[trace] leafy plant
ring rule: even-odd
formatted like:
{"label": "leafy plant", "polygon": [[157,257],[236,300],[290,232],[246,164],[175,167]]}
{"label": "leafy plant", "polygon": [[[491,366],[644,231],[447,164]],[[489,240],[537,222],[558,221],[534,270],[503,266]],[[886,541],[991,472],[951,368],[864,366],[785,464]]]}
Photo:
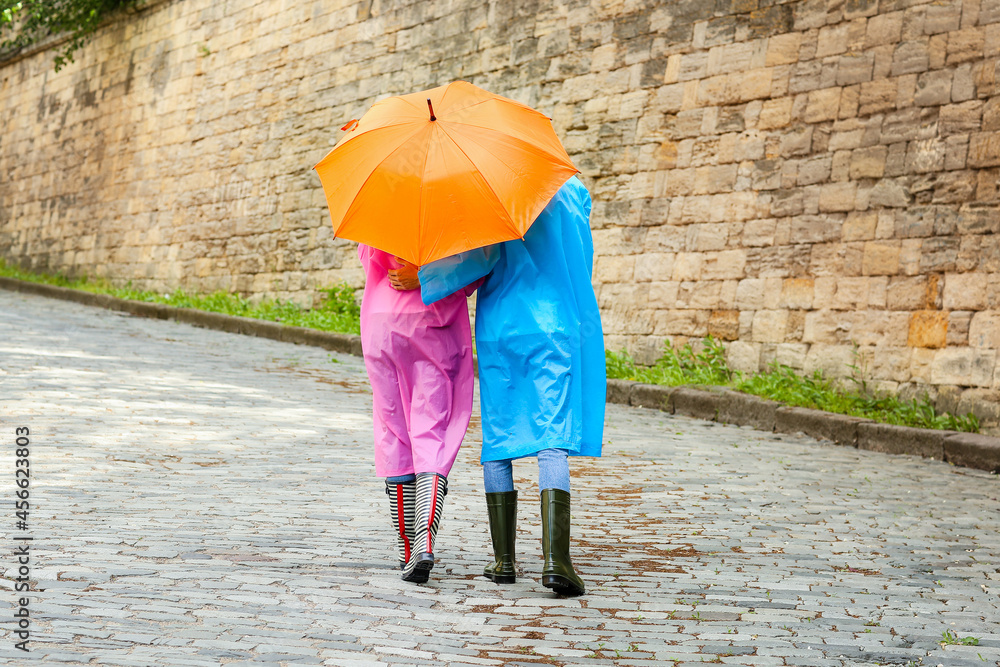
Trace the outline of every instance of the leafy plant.
{"label": "leafy plant", "polygon": [[69,38],[65,45],[60,45],[54,63],[57,72],[68,62],[73,62],[73,54],[87,42],[106,19],[118,10],[139,4],[141,0],[0,0],[0,50],[17,50],[40,42],[52,36],[68,34]]}
{"label": "leafy plant", "polygon": [[663,354],[652,367],[644,367],[636,364],[632,357],[624,350],[617,354],[610,351],[606,352],[608,376],[635,380],[646,383],[673,386],[685,384],[722,385],[730,383],[736,373],[729,368],[725,358],[725,349],[721,342],[710,336],[704,339],[701,350],[697,352],[690,343],[676,351],[665,343]]}
{"label": "leafy plant", "polygon": [[946,645],[952,645],[975,646],[979,645],[979,639],[971,636],[961,638],[956,634],[946,630],[943,632],[941,644]]}

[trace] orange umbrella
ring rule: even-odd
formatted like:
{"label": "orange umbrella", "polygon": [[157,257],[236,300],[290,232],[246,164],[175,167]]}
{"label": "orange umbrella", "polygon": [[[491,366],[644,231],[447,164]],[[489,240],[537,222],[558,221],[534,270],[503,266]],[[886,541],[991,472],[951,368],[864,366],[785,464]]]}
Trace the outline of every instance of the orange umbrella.
{"label": "orange umbrella", "polygon": [[419,265],[470,249],[521,238],[558,189],[577,171],[545,115],[519,102],[495,95],[462,80],[427,91],[377,101],[361,118],[343,127],[347,132],[328,155],[315,166],[325,192],[335,235],[369,245]]}

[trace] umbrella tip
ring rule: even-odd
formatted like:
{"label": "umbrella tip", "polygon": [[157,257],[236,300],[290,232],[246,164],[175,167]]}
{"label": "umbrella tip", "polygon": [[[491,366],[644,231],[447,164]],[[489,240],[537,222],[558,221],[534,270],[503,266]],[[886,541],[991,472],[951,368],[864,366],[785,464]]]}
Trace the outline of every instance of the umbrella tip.
{"label": "umbrella tip", "polygon": [[427,103],[429,110],[430,116],[430,120],[435,122],[436,118],[430,98],[427,98]]}

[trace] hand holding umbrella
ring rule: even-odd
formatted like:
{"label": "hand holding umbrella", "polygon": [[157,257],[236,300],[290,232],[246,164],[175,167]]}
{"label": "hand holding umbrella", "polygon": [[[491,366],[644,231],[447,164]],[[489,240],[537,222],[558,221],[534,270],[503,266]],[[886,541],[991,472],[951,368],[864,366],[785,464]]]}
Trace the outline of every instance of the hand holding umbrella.
{"label": "hand holding umbrella", "polygon": [[395,261],[400,264],[400,268],[388,270],[388,275],[391,286],[398,291],[406,291],[418,289],[420,286],[417,266],[399,257],[395,257]]}

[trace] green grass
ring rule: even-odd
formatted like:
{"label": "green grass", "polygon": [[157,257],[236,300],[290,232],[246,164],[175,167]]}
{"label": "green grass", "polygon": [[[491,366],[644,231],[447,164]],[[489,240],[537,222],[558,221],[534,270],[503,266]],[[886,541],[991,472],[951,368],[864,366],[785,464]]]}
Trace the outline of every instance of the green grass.
{"label": "green grass", "polygon": [[[880,422],[925,428],[978,432],[980,423],[972,413],[962,416],[937,413],[926,395],[919,400],[904,401],[892,395],[870,389],[854,367],[854,390],[848,390],[817,372],[801,376],[788,366],[774,364],[765,372],[747,375],[729,368],[722,343],[708,336],[698,352],[689,344],[677,350],[665,345],[663,356],[652,366],[637,365],[627,352],[606,352],[608,377],[669,386],[690,385],[720,386],[795,406],[811,408],[872,419]],[[343,333],[360,333],[360,311],[351,288],[346,284],[324,289],[325,297],[320,306],[307,310],[292,302],[266,300],[253,304],[239,295],[220,291],[207,295],[176,290],[168,294],[115,287],[105,280],[30,273],[0,261],[0,275],[33,282],[49,284],[134,300],[159,303],[284,323],[290,325]]]}
{"label": "green grass", "polygon": [[979,432],[979,423],[974,414],[958,416],[949,413],[937,414],[928,397],[906,401],[891,394],[872,390],[853,366],[852,388],[847,388],[825,377],[819,371],[806,375],[800,375],[790,367],[774,363],[764,372],[748,375],[729,368],[722,343],[708,336],[704,341],[699,352],[689,344],[677,350],[665,345],[663,356],[652,366],[637,365],[627,352],[607,352],[608,377],[670,386],[691,385],[721,386],[786,404],[866,418],[885,423],[924,428]]}
{"label": "green grass", "polygon": [[947,630],[943,632],[941,644],[946,645],[954,645],[977,646],[979,645],[979,639],[971,636],[969,636],[962,638],[957,635],[957,633],[952,633]]}
{"label": "green grass", "polygon": [[130,287],[118,288],[101,279],[69,278],[61,275],[35,274],[9,265],[0,260],[0,275],[27,281],[55,285],[132,300],[164,304],[283,323],[288,325],[306,327],[327,331],[356,334],[360,332],[360,309],[355,300],[353,289],[345,284],[323,289],[326,297],[319,306],[311,309],[303,308],[291,301],[265,300],[254,304],[239,295],[220,291],[209,294],[189,293],[179,289],[166,294],[150,291],[135,290]]}

